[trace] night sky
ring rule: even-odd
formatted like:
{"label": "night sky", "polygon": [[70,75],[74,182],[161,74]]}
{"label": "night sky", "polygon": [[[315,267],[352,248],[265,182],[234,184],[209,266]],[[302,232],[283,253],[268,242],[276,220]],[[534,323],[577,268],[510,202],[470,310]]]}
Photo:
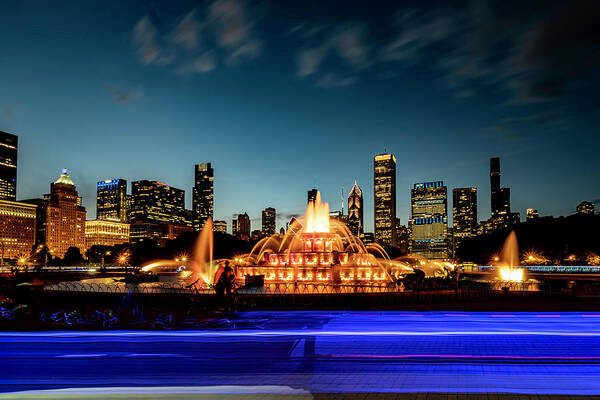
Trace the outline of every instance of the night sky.
{"label": "night sky", "polygon": [[0,129],[19,135],[18,199],[42,196],[64,168],[68,168],[88,210],[88,220],[95,217],[95,183],[106,178],[155,179],[184,190],[190,208],[194,163],[212,162],[215,173],[215,219],[226,219],[230,226],[232,215],[247,211],[253,220],[252,229],[260,229],[260,210],[270,205],[278,209],[278,227],[305,208],[307,190],[316,185],[333,209],[339,209],[341,186],[348,192],[356,178],[364,193],[366,231],[373,231],[373,156],[386,150],[397,155],[397,210],[402,223],[407,224],[412,183],[443,179],[449,187],[478,186],[480,220],[489,218],[489,157],[501,156],[502,186],[511,186],[512,210],[524,214],[526,208],[537,208],[541,215],[570,215],[580,201],[600,199],[598,100],[600,45],[600,9],[596,1],[549,2],[497,2],[475,1],[450,7],[444,2],[258,1],[218,0],[202,2],[107,2],[22,1],[2,2],[0,32]]}

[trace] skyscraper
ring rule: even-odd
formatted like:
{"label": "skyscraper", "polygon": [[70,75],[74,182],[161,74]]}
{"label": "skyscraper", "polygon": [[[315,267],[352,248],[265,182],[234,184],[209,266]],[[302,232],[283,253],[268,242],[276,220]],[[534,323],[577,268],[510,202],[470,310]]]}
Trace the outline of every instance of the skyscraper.
{"label": "skyscraper", "polygon": [[56,182],[51,183],[51,189],[50,194],[45,196],[47,200],[46,231],[46,244],[50,252],[54,256],[63,257],[69,247],[78,247],[82,253],[85,248],[85,232],[86,210],[81,204],[81,199],[79,196],[74,183],[71,179],[66,169],[63,169],[61,175]]}
{"label": "skyscraper", "polygon": [[576,209],[576,213],[582,215],[592,215],[594,214],[594,210],[595,208],[593,203],[588,201],[584,201],[577,205]]}
{"label": "skyscraper", "polygon": [[316,189],[312,189],[307,192],[307,204],[315,201],[317,194],[318,190]]}
{"label": "skyscraper", "polygon": [[262,230],[261,232],[263,236],[270,236],[276,234],[276,208],[269,207],[262,211]]}
{"label": "skyscraper", "polygon": [[528,221],[536,219],[539,217],[539,214],[537,209],[532,209],[530,208],[526,210],[526,220]]}
{"label": "skyscraper", "polygon": [[18,202],[37,206],[36,207],[35,230],[35,245],[45,245],[46,243],[47,218],[48,200],[49,195],[45,195],[44,198],[37,198],[22,200]]}
{"label": "skyscraper", "polygon": [[146,220],[154,222],[173,223],[185,224],[185,194],[184,190],[171,187],[164,183],[148,180],[132,181],[132,202],[131,217],[132,221],[141,220]]}
{"label": "skyscraper", "polygon": [[500,160],[498,157],[490,158],[490,174],[491,196],[491,219],[481,222],[478,228],[478,234],[485,234],[502,229],[507,229],[520,222],[520,213],[511,213],[510,200],[510,188],[500,188]]}
{"label": "skyscraper", "polygon": [[491,216],[496,218],[499,209],[498,204],[498,194],[500,190],[500,177],[501,179],[500,170],[500,160],[497,156],[490,159],[490,174],[491,196]]}
{"label": "skyscraper", "polygon": [[391,246],[396,243],[395,233],[396,217],[396,160],[393,154],[382,154],[374,156],[374,203],[375,241],[383,246]]}
{"label": "skyscraper", "polygon": [[184,190],[171,187],[161,182],[145,180],[132,182],[132,195],[130,216],[131,220],[130,237],[132,242],[148,239],[152,239],[162,243],[168,239],[174,239],[180,234],[192,230],[188,210],[184,208],[185,194]]}
{"label": "skyscraper", "polygon": [[204,225],[207,219],[213,217],[214,199],[214,172],[210,163],[195,164],[195,182],[193,190],[193,203],[192,207],[193,211],[193,225],[195,230],[200,230]]}
{"label": "skyscraper", "polygon": [[477,233],[477,227],[478,223],[477,214],[477,188],[473,187],[468,188],[453,188],[453,235],[457,246],[459,247],[461,241],[465,238],[474,237]]}
{"label": "skyscraper", "polygon": [[498,157],[490,158],[490,173],[491,195],[491,215],[493,219],[502,215],[506,215],[510,213],[510,188],[501,188],[500,185],[501,174],[500,169],[500,160]]}
{"label": "skyscraper", "polygon": [[354,184],[349,193],[348,198],[348,226],[353,235],[359,236],[363,233],[364,229],[363,220],[363,200],[362,191],[357,184],[356,179]]}
{"label": "skyscraper", "polygon": [[448,258],[449,243],[448,238],[447,215],[447,188],[442,181],[416,183],[411,191],[411,253],[431,259],[444,259]]}
{"label": "skyscraper", "polygon": [[28,256],[34,247],[36,239],[36,205],[4,200],[0,200],[0,256],[2,260],[1,266],[6,259],[16,259],[23,256]]}
{"label": "skyscraper", "polygon": [[127,197],[127,181],[123,179],[111,179],[97,182],[97,220],[107,220],[123,222],[128,222]]}
{"label": "skyscraper", "polygon": [[0,131],[0,200],[16,201],[17,176],[18,139],[18,136],[4,132]]}
{"label": "skyscraper", "polygon": [[247,213],[239,214],[237,220],[237,226],[236,237],[241,240],[249,241],[250,239],[251,226],[250,225],[250,219]]}
{"label": "skyscraper", "polygon": [[213,231],[225,234],[227,233],[227,222],[223,220],[215,220],[213,223]]}

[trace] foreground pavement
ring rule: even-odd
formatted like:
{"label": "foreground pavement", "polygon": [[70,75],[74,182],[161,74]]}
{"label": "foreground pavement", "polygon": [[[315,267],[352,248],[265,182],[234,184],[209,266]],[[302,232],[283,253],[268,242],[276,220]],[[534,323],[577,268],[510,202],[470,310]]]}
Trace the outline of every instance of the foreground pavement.
{"label": "foreground pavement", "polygon": [[0,353],[4,367],[0,376],[0,398],[117,398],[121,399],[160,398],[197,398],[268,399],[275,398],[422,399],[455,398],[548,398],[542,396],[592,396],[600,393],[600,313],[512,313],[388,312],[251,312],[230,315],[219,320],[206,320],[206,329],[172,331],[0,332]]}

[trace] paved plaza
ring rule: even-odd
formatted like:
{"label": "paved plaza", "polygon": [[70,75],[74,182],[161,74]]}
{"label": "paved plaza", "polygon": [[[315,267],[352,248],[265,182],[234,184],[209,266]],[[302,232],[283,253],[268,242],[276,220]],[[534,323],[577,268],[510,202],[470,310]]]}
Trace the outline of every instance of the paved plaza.
{"label": "paved plaza", "polygon": [[0,333],[0,350],[8,366],[0,378],[2,396],[6,398],[46,397],[71,398],[82,395],[88,398],[110,391],[112,398],[151,398],[167,394],[169,398],[312,398],[384,399],[409,398],[429,399],[466,397],[475,399],[510,398],[546,398],[550,396],[590,396],[600,393],[600,313],[455,313],[433,312],[250,312],[228,315],[212,322],[212,329],[177,331],[15,332]]}

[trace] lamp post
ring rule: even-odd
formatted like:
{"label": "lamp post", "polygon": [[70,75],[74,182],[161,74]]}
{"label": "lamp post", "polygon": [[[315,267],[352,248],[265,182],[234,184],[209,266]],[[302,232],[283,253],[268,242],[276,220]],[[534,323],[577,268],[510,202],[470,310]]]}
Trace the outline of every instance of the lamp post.
{"label": "lamp post", "polygon": [[109,256],[111,253],[110,251],[105,251],[107,252],[103,253],[102,258],[102,269],[104,269],[105,265],[105,256]]}
{"label": "lamp post", "polygon": [[119,257],[119,261],[121,265],[125,267],[125,274],[127,274],[127,257],[126,255],[122,255]]}
{"label": "lamp post", "polygon": [[28,269],[27,266],[27,259],[24,257],[22,256],[18,258],[17,262],[20,267],[24,268],[24,269],[26,273]]}

